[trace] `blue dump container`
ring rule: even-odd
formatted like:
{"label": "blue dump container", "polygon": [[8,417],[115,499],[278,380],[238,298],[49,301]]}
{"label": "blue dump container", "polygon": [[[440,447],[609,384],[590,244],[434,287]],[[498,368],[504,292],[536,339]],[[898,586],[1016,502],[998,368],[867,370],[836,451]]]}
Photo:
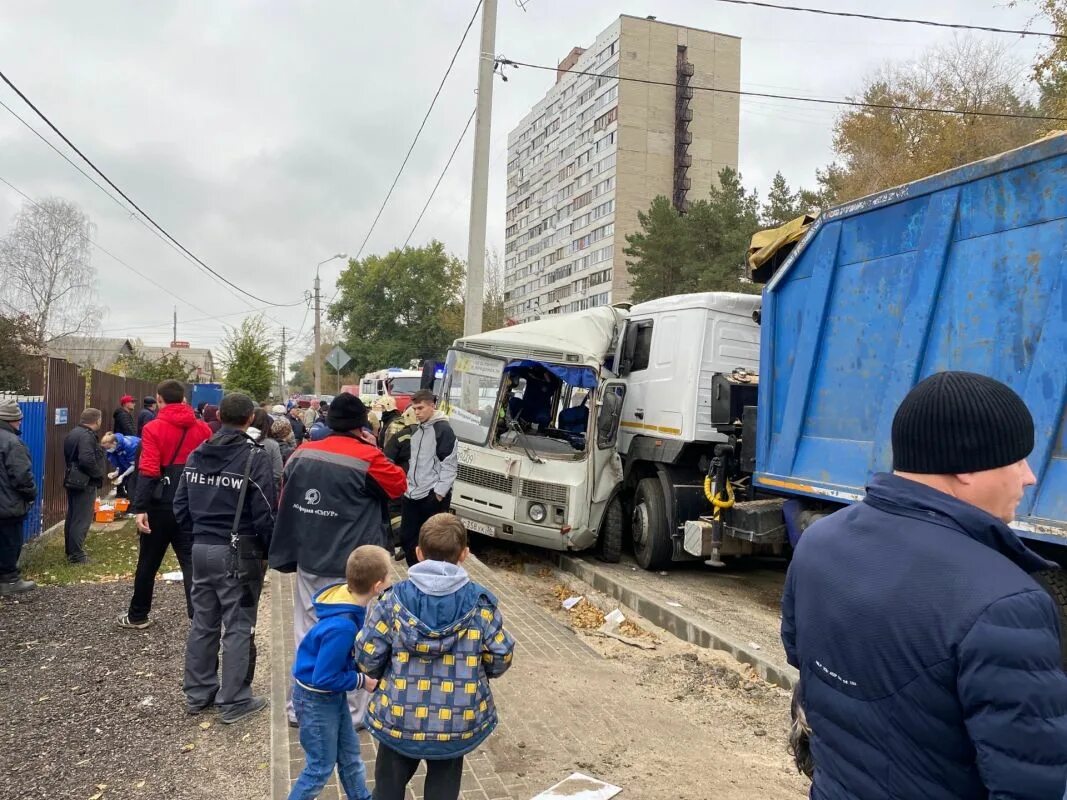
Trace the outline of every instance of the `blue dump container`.
{"label": "blue dump container", "polygon": [[1067,544],[1067,135],[1056,135],[1022,148],[833,209],[818,219],[764,290],[755,483],[776,492],[846,503],[861,499],[870,474],[891,469],[890,425],[898,403],[919,380],[942,370],[968,370],[1003,380],[1024,398],[1034,417],[1037,433],[1030,464],[1039,481],[1022,502],[1015,527],[1022,536]]}

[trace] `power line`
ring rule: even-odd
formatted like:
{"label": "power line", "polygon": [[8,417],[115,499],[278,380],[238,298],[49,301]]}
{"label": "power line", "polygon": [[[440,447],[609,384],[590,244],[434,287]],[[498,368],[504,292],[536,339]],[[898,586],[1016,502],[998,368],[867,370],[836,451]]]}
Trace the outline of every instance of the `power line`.
{"label": "power line", "polygon": [[[398,261],[400,256],[409,244],[411,239],[422,220],[453,161],[476,115],[477,107],[471,113],[450,155],[436,181],[414,224],[410,230],[403,244],[396,252],[386,272],[391,271]],[[340,291],[339,288],[334,294],[327,307],[333,303]]]}
{"label": "power line", "polygon": [[358,261],[384,210],[405,168],[432,111],[470,30],[481,8],[482,0],[478,0],[473,14],[469,21],[457,46],[412,142],[394,179],[356,255],[354,260]]}
{"label": "power line", "polygon": [[[574,75],[616,79],[623,81],[673,88],[688,88],[698,91],[706,91],[744,97],[752,97],[793,101],[827,105],[857,107],[888,110],[926,112],[950,115],[1016,119],[1050,122],[1067,122],[1067,117],[1003,112],[980,111],[869,102],[843,99],[835,99],[770,93],[684,84],[632,77],[625,77],[581,70],[570,69],[561,71]],[[560,71],[558,67],[516,61],[500,56],[499,63],[504,66],[522,67],[555,72]]]}
{"label": "power line", "polygon": [[288,304],[271,303],[240,287],[212,268],[194,254],[159,224],[121,189],[56,126],[1,70],[0,77],[49,127],[57,135],[114,190],[135,209],[155,228],[206,271],[234,289],[264,305],[282,307]]}
{"label": "power line", "polygon": [[402,249],[407,247],[410,241],[434,197],[458,150],[469,129],[471,122],[475,119],[476,109],[473,109],[448,159],[419,215],[406,238]]}
{"label": "power line", "polygon": [[872,21],[912,24],[944,28],[987,32],[1026,36],[1039,36],[1057,39],[1067,39],[1067,34],[1019,29],[1013,29],[957,23],[951,23],[911,18],[889,17],[853,12],[836,11],[771,3],[758,0],[714,0],[715,2],[785,11],[800,12],[839,17],[854,18]]}
{"label": "power line", "polygon": [[[183,304],[204,314],[208,312],[176,294],[129,264],[96,242],[91,238],[82,234],[89,243],[138,276],[147,281]],[[37,208],[43,207],[20,189],[0,175],[0,181],[25,199],[28,203]]]}

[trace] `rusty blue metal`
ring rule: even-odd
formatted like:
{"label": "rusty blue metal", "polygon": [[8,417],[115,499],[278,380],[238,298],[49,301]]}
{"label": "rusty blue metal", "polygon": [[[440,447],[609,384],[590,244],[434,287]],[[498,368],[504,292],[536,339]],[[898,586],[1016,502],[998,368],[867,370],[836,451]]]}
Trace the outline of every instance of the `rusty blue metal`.
{"label": "rusty blue metal", "polygon": [[39,535],[42,530],[42,510],[44,479],[44,471],[46,455],[46,425],[47,407],[43,397],[35,396],[18,396],[17,400],[23,414],[21,425],[21,438],[29,449],[33,475],[38,491],[36,500],[26,517],[23,529],[23,540],[28,540]]}
{"label": "rusty blue metal", "polygon": [[849,502],[861,499],[868,476],[891,465],[889,430],[897,404],[916,382],[940,370],[957,369],[982,373],[1006,382],[1023,397],[1035,417],[1038,443],[1029,461],[1040,482],[1024,498],[1016,527],[1022,535],[1067,544],[1067,134],[829,210],[817,221],[764,291],[756,483],[777,491]]}

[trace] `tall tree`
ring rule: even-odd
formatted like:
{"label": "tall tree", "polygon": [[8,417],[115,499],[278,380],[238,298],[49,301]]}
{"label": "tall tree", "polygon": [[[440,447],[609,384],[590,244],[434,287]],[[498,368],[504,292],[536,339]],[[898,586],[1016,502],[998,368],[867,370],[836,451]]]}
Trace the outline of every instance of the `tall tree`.
{"label": "tall tree", "polygon": [[0,284],[0,297],[9,311],[28,315],[32,321],[34,341],[40,346],[59,336],[90,332],[96,325],[101,312],[94,304],[96,288],[96,274],[90,260],[92,225],[89,219],[74,203],[58,198],[48,198],[38,203],[25,203],[15,216],[11,230],[0,242],[0,266],[4,279]]}
{"label": "tall tree", "polygon": [[693,283],[687,264],[693,253],[685,220],[665,196],[656,196],[647,212],[638,212],[639,230],[626,236],[628,246],[624,249],[635,303],[666,296],[693,291]]}
{"label": "tall tree", "polygon": [[462,331],[462,299],[460,294],[465,271],[463,262],[447,253],[442,243],[433,241],[423,247],[394,250],[383,256],[372,255],[360,261],[351,261],[338,280],[339,298],[329,309],[329,319],[343,330],[347,340],[345,348],[355,362],[348,368],[359,373],[391,366],[406,365],[413,359],[439,358]]}
{"label": "tall tree", "polygon": [[1027,94],[1025,68],[1011,58],[1009,45],[962,38],[929,51],[915,61],[890,65],[868,79],[857,99],[891,108],[854,108],[842,113],[835,124],[834,147],[836,160],[825,175],[838,192],[837,201],[845,201],[908,182],[1022,145],[1040,135],[1040,123],[1032,120],[907,110],[903,107],[932,107],[1008,114],[1035,113]]}
{"label": "tall tree", "polygon": [[692,246],[693,257],[690,263],[695,291],[747,291],[754,287],[744,281],[745,259],[751,237],[760,228],[758,195],[745,190],[740,173],[725,166],[719,173],[719,185],[712,187],[708,200],[694,203],[685,218]]}
{"label": "tall tree", "polygon": [[259,315],[245,318],[238,327],[228,329],[222,345],[222,363],[226,371],[224,385],[230,392],[240,388],[255,399],[261,401],[269,397],[276,378],[275,367],[276,354],[273,344],[273,339],[263,317]]}
{"label": "tall tree", "polygon": [[768,227],[776,227],[782,225],[803,213],[800,208],[802,200],[799,192],[793,192],[780,171],[775,173],[767,198],[761,210],[761,223]]}
{"label": "tall tree", "polygon": [[[1045,47],[1038,54],[1032,68],[1032,77],[1038,86],[1040,97],[1039,105],[1042,115],[1053,117],[1067,117],[1067,0],[1026,0],[1028,5],[1036,7],[1038,15],[1044,18],[1058,37],[1049,39]],[[1062,122],[1043,123],[1043,131],[1060,130],[1065,126]]]}
{"label": "tall tree", "polygon": [[744,188],[740,174],[727,166],[720,172],[718,186],[713,186],[708,197],[692,203],[685,215],[680,215],[667,198],[660,196],[653,200],[648,212],[638,212],[641,229],[627,236],[627,255],[634,301],[639,302],[669,295],[701,291],[750,291],[757,288],[744,280],[744,262],[751,235],[760,228],[758,196]]}
{"label": "tall tree", "polygon": [[36,349],[34,323],[27,315],[0,315],[0,391],[21,393],[28,390],[30,373],[39,362],[33,355]]}

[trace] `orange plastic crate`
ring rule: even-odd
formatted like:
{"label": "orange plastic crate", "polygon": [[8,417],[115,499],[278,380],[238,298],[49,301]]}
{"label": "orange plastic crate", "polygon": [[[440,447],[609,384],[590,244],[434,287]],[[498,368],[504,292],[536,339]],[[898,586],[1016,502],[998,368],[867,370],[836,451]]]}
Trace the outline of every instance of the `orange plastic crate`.
{"label": "orange plastic crate", "polygon": [[115,520],[115,512],[112,508],[111,510],[97,510],[94,516],[95,522],[104,524],[114,522]]}
{"label": "orange plastic crate", "polygon": [[116,498],[113,503],[116,513],[125,513],[129,510],[130,502],[127,498]]}

